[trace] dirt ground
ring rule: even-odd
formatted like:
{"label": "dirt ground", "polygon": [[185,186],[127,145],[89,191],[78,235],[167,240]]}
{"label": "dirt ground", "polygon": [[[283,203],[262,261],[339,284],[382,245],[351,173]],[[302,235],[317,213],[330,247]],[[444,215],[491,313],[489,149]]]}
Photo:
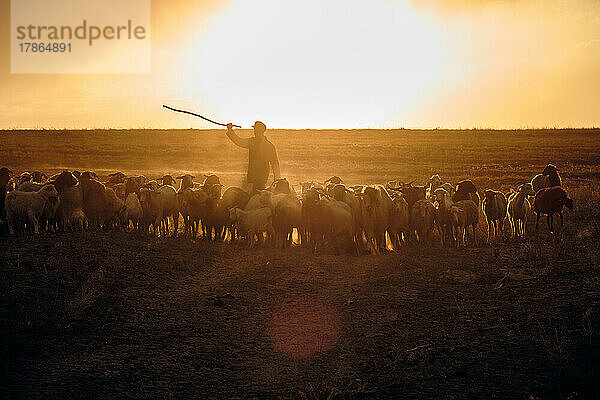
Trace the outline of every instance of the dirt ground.
{"label": "dirt ground", "polygon": [[[267,248],[247,249],[243,246],[183,238],[159,238],[124,232],[43,233],[37,236],[0,237],[0,388],[3,398],[287,398],[313,399],[446,398],[600,398],[600,223],[598,171],[599,144],[590,133],[578,148],[575,142],[563,156],[563,176],[575,201],[575,211],[567,214],[565,228],[551,235],[543,224],[537,233],[530,220],[529,235],[525,240],[506,239],[483,244],[485,229],[479,230],[480,244],[463,249],[443,248],[439,244],[406,246],[396,252],[364,257],[314,254],[299,246],[284,251]],[[466,151],[464,164],[451,169],[507,188],[543,163],[539,149],[531,147],[532,163],[502,164],[507,179],[476,169],[477,149]],[[23,155],[7,150],[1,163],[18,165]],[[372,171],[380,181],[398,173]],[[31,156],[31,170],[39,166],[41,156]],[[491,159],[514,146],[509,140]],[[0,135],[5,144],[17,139]]]}

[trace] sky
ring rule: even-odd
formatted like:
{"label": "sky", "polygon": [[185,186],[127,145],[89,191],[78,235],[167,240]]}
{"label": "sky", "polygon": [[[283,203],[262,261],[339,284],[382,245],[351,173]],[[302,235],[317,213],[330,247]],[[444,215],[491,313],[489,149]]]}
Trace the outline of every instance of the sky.
{"label": "sky", "polygon": [[0,0],[0,129],[25,128],[213,128],[208,122],[161,109],[162,104],[189,109],[223,122],[234,122],[248,128],[256,120],[262,120],[271,128],[489,128],[600,127],[600,0],[155,0],[151,0],[151,72],[139,74],[10,74],[10,0]]}

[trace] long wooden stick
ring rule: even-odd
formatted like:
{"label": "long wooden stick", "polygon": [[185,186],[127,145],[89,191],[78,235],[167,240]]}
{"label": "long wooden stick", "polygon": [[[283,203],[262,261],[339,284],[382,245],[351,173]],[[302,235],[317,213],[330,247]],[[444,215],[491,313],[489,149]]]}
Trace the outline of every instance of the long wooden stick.
{"label": "long wooden stick", "polygon": [[[172,111],[183,113],[195,116],[200,118],[217,125],[223,126],[227,126],[227,124],[220,123],[212,120],[196,113],[191,112],[186,110],[176,109],[166,105],[163,105],[163,107]],[[241,128],[241,126],[237,125],[233,125],[233,127]]]}

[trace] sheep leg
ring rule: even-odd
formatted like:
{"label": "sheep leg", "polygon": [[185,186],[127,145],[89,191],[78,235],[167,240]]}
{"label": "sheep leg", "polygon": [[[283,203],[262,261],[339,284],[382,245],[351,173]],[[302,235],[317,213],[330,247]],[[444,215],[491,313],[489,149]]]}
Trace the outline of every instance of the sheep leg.
{"label": "sheep leg", "polygon": [[490,243],[490,238],[493,225],[493,221],[488,220],[487,222],[488,226],[487,239],[487,243]]}
{"label": "sheep leg", "polygon": [[561,229],[563,226],[563,215],[562,210],[559,214],[560,215]]}
{"label": "sheep leg", "polygon": [[6,219],[9,230],[9,234],[12,235],[14,235],[15,234],[14,229],[14,217],[12,213],[11,212],[7,212],[6,215]]}
{"label": "sheep leg", "polygon": [[540,214],[536,214],[536,230],[538,229],[539,225]]}
{"label": "sheep leg", "polygon": [[549,215],[549,222],[550,232],[554,233],[553,226],[553,215]]}

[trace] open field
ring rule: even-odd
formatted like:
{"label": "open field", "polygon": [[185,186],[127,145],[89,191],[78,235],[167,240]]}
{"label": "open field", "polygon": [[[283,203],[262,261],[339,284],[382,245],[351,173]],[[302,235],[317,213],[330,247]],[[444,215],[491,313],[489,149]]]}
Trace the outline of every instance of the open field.
{"label": "open field", "polygon": [[[395,253],[361,257],[312,254],[300,247],[283,251],[267,248],[249,250],[239,246],[181,238],[152,238],[124,232],[93,232],[0,238],[0,389],[6,398],[344,398],[598,398],[600,391],[600,166],[600,131],[400,131],[352,131],[274,132],[269,136],[278,148],[283,173],[292,183],[338,175],[350,183],[381,183],[393,179],[422,183],[434,172],[451,182],[470,177],[478,187],[505,190],[529,179],[549,162],[559,166],[567,191],[575,198],[575,211],[566,213],[566,226],[552,236],[544,224],[537,233],[530,221],[527,240],[504,240],[463,249],[410,245]],[[139,131],[49,132],[0,132],[0,165],[15,170],[96,170],[101,175],[118,170],[155,177],[169,172],[218,173],[226,185],[240,184],[247,155],[228,141],[222,131]]]}

